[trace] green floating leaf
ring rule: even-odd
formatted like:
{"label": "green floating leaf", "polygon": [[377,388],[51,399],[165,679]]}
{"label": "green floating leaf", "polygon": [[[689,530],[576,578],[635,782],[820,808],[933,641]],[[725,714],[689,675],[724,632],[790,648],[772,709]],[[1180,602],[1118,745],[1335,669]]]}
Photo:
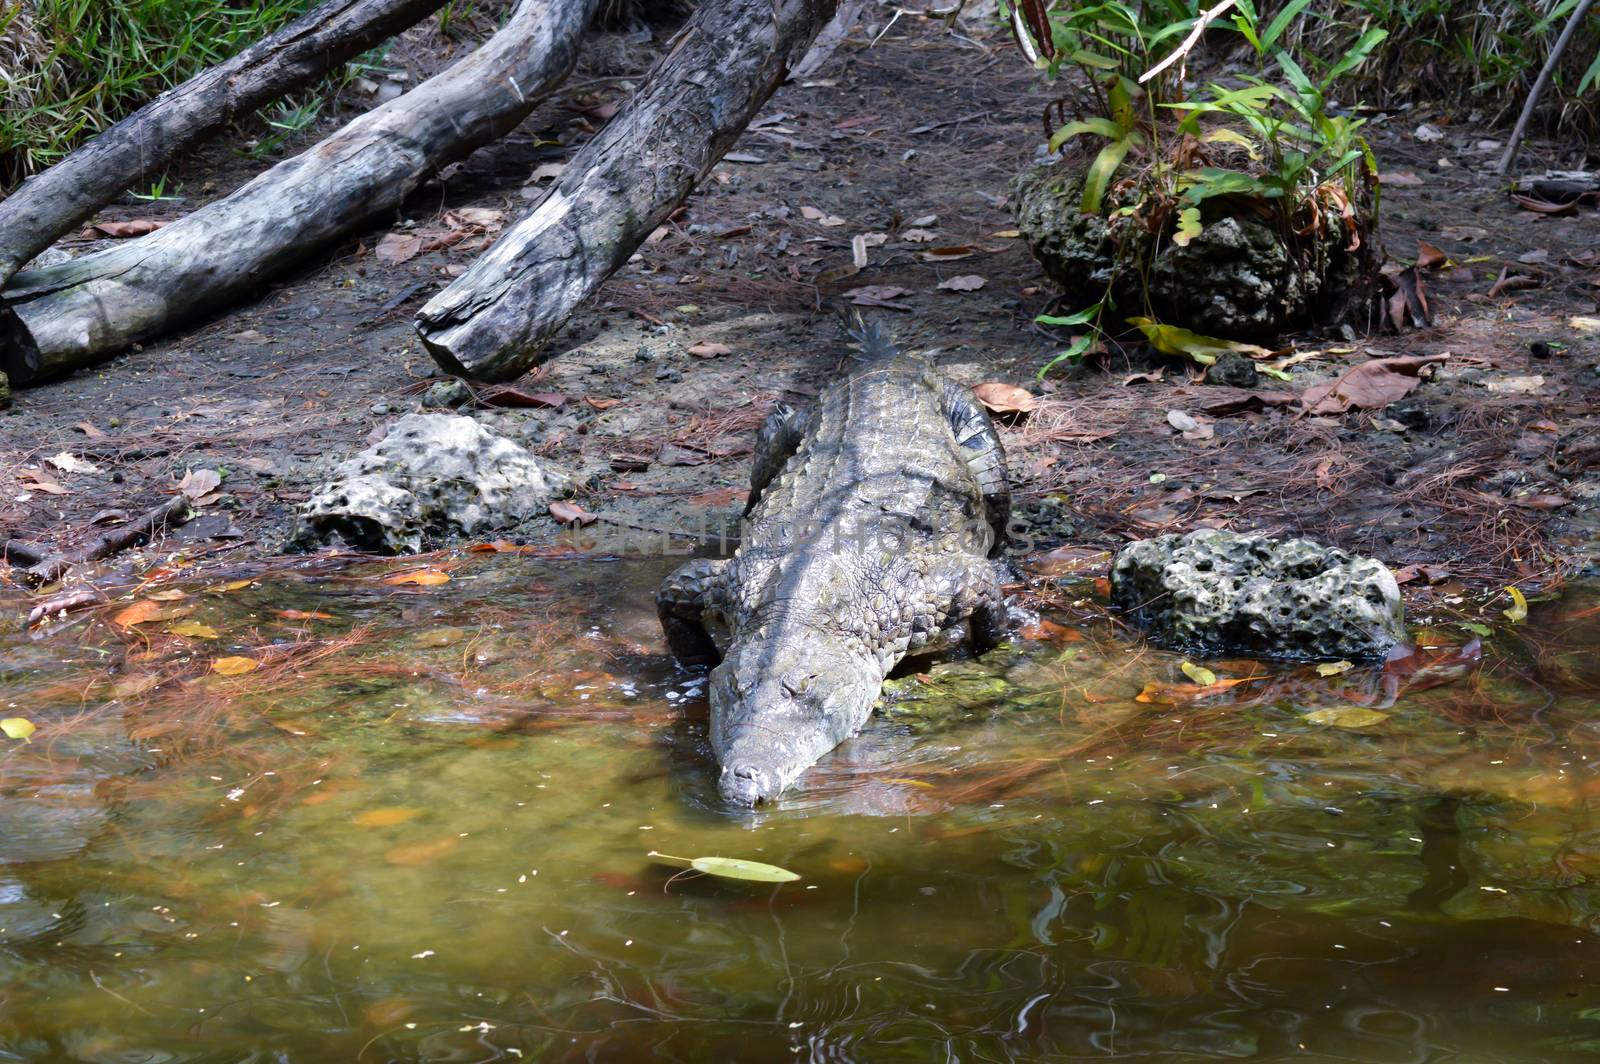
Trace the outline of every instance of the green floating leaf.
{"label": "green floating leaf", "polygon": [[699,857],[690,862],[692,868],[703,873],[720,877],[746,881],[779,883],[797,881],[800,876],[784,868],[764,863],[734,858],[710,857]]}
{"label": "green floating leaf", "polygon": [[1458,626],[1472,633],[1481,637],[1488,637],[1493,634],[1493,630],[1488,626],[1480,623],[1472,622],[1458,622]]}
{"label": "green floating leaf", "polygon": [[1316,670],[1320,676],[1327,677],[1337,675],[1348,671],[1353,668],[1353,662],[1343,660],[1337,662],[1318,664]]}
{"label": "green floating leaf", "polygon": [[1205,686],[1212,686],[1218,682],[1216,674],[1211,670],[1188,661],[1182,661],[1180,665],[1180,670],[1198,685]]}
{"label": "green floating leaf", "polygon": [[10,718],[0,719],[0,732],[10,739],[21,739],[26,740],[38,730],[33,723],[25,718],[14,717]]}
{"label": "green floating leaf", "polygon": [[1389,714],[1379,711],[1357,706],[1321,708],[1306,714],[1304,719],[1310,723],[1354,729],[1371,726],[1388,719]]}
{"label": "green floating leaf", "polygon": [[1519,624],[1526,620],[1528,613],[1528,603],[1525,596],[1521,590],[1513,586],[1505,589],[1514,602],[1512,607],[1502,612],[1512,624]]}

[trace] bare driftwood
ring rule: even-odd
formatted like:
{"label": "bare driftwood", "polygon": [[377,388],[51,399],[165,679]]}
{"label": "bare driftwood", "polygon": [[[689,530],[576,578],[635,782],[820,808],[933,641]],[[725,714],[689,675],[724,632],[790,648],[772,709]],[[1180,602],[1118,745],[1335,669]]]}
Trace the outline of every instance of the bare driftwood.
{"label": "bare driftwood", "polygon": [[22,578],[35,586],[51,583],[60,579],[74,566],[104,559],[125,550],[144,545],[169,528],[184,524],[193,516],[190,500],[185,496],[180,495],[151,510],[135,522],[107,531],[76,550],[44,555],[30,545],[7,540],[3,553],[8,560],[24,562],[28,567],[22,570]]}
{"label": "bare driftwood", "polygon": [[245,50],[156,98],[139,111],[111,127],[47,171],[29,180],[0,204],[0,285],[41,251],[127,189],[164,169],[178,154],[274,99],[310,84],[340,64],[368,50],[442,6],[445,0],[328,0]]}
{"label": "bare driftwood", "polygon": [[643,240],[677,208],[724,154],[833,15],[839,0],[707,0],[698,9],[636,95],[573,159],[541,200],[459,279],[421,308],[416,328],[436,361],[450,373],[500,381],[517,376],[538,358],[540,346],[564,325],[572,311],[634,253]]}
{"label": "bare driftwood", "polygon": [[0,295],[0,367],[16,385],[29,383],[103,360],[124,348],[252,293],[300,257],[395,212],[427,176],[514,128],[569,71],[577,55],[578,37],[600,0],[520,0],[503,27],[479,49],[416,88],[360,117],[303,154],[278,164],[230,195],[148,235],[71,262],[16,274]]}

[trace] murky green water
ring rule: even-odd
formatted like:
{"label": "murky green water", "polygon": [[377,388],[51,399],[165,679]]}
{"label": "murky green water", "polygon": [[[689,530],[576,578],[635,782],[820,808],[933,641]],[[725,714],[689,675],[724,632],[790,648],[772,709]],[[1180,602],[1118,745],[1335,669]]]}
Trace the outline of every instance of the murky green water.
{"label": "murky green water", "polygon": [[[251,584],[154,599],[170,616],[124,627],[79,624],[42,638],[0,629],[0,710],[40,725],[31,742],[0,741],[0,1060],[115,1062],[804,1060],[835,1061],[1054,1060],[1571,1061],[1600,1055],[1600,773],[1600,594],[1578,590],[1489,642],[1479,668],[1448,657],[1426,668],[1332,675],[1224,663],[1221,678],[1258,677],[1195,699],[1175,657],[1138,648],[1107,623],[1057,608],[1030,642],[894,682],[888,708],[779,807],[754,817],[721,809],[705,757],[703,684],[665,661],[648,594],[669,560],[617,563],[479,555],[449,561],[448,584],[384,584],[396,567],[291,569]],[[650,852],[745,857],[787,866],[804,879],[777,887],[685,876]],[[1360,729],[1313,723],[1307,712],[1360,705],[1388,715]],[[259,667],[230,678],[212,667],[227,656]]]}

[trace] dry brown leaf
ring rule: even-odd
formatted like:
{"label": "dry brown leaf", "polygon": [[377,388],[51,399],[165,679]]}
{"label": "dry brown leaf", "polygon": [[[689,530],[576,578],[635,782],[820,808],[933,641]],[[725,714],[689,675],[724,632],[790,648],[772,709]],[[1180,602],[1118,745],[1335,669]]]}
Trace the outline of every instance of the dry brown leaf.
{"label": "dry brown leaf", "polygon": [[1416,266],[1422,269],[1436,269],[1448,265],[1450,259],[1441,249],[1419,238]]}
{"label": "dry brown leaf", "polygon": [[132,627],[140,624],[169,618],[172,614],[168,608],[157,602],[149,600],[140,600],[114,614],[111,619],[113,624],[119,627]]}
{"label": "dry brown leaf", "polygon": [[598,411],[603,411],[612,408],[621,404],[624,400],[619,398],[603,397],[595,397],[585,396],[583,401],[592,408]]}
{"label": "dry brown leaf", "polygon": [[898,298],[914,294],[911,290],[893,285],[869,285],[848,290],[844,293],[854,305],[904,310],[911,310],[908,305],[895,302]]}
{"label": "dry brown leaf", "polygon": [[22,469],[19,479],[21,486],[26,490],[42,492],[53,495],[61,495],[70,494],[69,490],[63,486],[52,476],[41,469]]}
{"label": "dry brown leaf", "polygon": [[422,250],[423,240],[419,234],[390,232],[380,239],[374,251],[375,258],[380,262],[391,265],[400,264],[412,259]]}
{"label": "dry brown leaf", "polygon": [[297,609],[280,609],[276,614],[279,618],[287,620],[333,620],[333,615],[318,611],[305,611]]}
{"label": "dry brown leaf", "polygon": [[901,237],[904,241],[914,243],[930,243],[938,239],[938,235],[934,231],[917,228],[904,230]]}
{"label": "dry brown leaf", "polygon": [[1001,382],[985,382],[974,387],[973,392],[983,406],[991,412],[1020,414],[1030,412],[1036,408],[1038,403],[1038,398],[1022,387]]}
{"label": "dry brown leaf", "polygon": [[187,470],[177,489],[191,500],[199,500],[217,491],[222,482],[221,474],[209,469]]}
{"label": "dry brown leaf", "polygon": [[1329,415],[1343,413],[1351,409],[1378,410],[1408,394],[1420,384],[1419,372],[1427,365],[1444,361],[1449,356],[1436,355],[1375,359],[1355,366],[1334,382],[1312,386],[1301,394],[1301,403],[1311,415]]}
{"label": "dry brown leaf", "polygon": [[576,504],[564,501],[558,501],[549,504],[548,510],[552,517],[564,524],[576,524],[580,526],[585,526],[592,523],[597,519],[595,515],[589,513]]}
{"label": "dry brown leaf", "polygon": [[150,219],[133,219],[135,220],[94,223],[87,227],[86,238],[92,239],[98,237],[102,238],[121,239],[136,237],[148,234],[162,227],[165,223]]}
{"label": "dry brown leaf", "polygon": [[931,262],[948,262],[955,261],[969,257],[977,253],[978,249],[969,245],[956,245],[933,248],[920,253],[919,257],[924,261]]}
{"label": "dry brown leaf", "polygon": [[718,342],[704,341],[686,348],[687,353],[698,358],[707,359],[729,355],[734,350],[729,346]]}
{"label": "dry brown leaf", "polygon": [[953,277],[941,282],[937,287],[941,290],[964,292],[977,290],[985,287],[986,279],[979,275],[971,274]]}
{"label": "dry brown leaf", "polygon": [[558,409],[566,404],[566,398],[562,393],[548,392],[529,392],[510,385],[503,385],[489,388],[477,394],[476,401],[483,406],[511,408],[539,408]]}

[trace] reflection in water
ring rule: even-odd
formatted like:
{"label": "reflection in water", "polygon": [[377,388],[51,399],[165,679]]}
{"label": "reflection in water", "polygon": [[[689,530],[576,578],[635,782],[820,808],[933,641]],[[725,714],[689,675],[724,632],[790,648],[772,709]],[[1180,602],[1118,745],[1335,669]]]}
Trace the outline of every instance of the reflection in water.
{"label": "reflection in water", "polygon": [[[666,564],[472,556],[446,563],[448,584],[384,584],[395,569],[319,564],[158,600],[170,616],[133,626],[72,628],[41,640],[0,630],[4,710],[40,724],[35,740],[0,747],[0,1061],[983,1060],[1582,1060],[1600,1052],[1596,883],[1600,860],[1595,592],[1579,591],[1477,655],[1447,645],[1390,668],[1331,675],[1231,661],[1215,668],[1226,683],[1197,694],[1171,656],[1129,645],[1109,626],[1048,605],[1027,642],[892,681],[881,714],[772,810],[741,816],[719,804],[705,746],[704,682],[663,659],[649,595]],[[650,850],[767,860],[805,877],[779,887],[688,876]],[[1387,716],[1358,728],[1313,723],[1307,713],[1356,706]],[[231,677],[213,669],[218,657],[247,657],[256,667]]]}

